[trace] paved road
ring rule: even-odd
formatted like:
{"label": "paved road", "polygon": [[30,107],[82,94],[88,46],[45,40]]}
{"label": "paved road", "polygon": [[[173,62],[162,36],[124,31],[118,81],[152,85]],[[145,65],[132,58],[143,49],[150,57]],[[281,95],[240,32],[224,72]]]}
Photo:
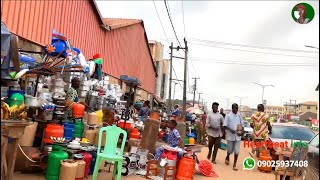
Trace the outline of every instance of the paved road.
{"label": "paved road", "polygon": [[[237,166],[239,170],[237,172],[232,170],[232,163],[228,166],[224,164],[224,160],[226,155],[226,151],[219,150],[218,152],[217,159],[217,163],[214,167],[215,172],[217,173],[219,177],[214,179],[229,180],[255,180],[259,179],[268,180],[274,180],[275,178],[274,174],[270,173],[262,173],[255,169],[251,171],[246,171],[242,169],[243,167],[242,163],[245,158],[249,157],[249,153],[250,149],[244,148],[243,149],[243,144],[241,144],[241,148]],[[40,174],[36,174],[24,175],[22,174],[16,173],[14,179],[12,180],[43,180],[44,176]],[[99,172],[98,180],[107,180],[111,179],[111,173],[101,172],[100,174]],[[208,151],[208,150],[205,146],[202,150],[202,152],[198,154],[199,161],[200,160],[206,159],[206,158]],[[136,176],[129,176],[127,177],[122,177],[123,180],[142,180],[145,178],[141,178]],[[197,180],[202,180],[213,179],[211,178],[205,177],[201,175],[195,175],[194,179]],[[233,162],[233,156],[231,156],[230,162]],[[91,177],[88,179],[91,180]]]}

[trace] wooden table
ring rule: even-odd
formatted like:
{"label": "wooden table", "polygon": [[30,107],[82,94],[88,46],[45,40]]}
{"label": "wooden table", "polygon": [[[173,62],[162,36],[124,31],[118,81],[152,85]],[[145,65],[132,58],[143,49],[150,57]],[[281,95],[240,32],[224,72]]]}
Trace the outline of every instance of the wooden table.
{"label": "wooden table", "polygon": [[[23,135],[25,128],[25,127],[29,125],[27,122],[19,120],[1,120],[1,179],[8,180],[12,180],[14,171],[15,163],[17,155],[18,146],[19,138]],[[9,155],[6,157],[6,154],[7,149],[9,149],[13,151],[9,153],[7,153]],[[8,138],[12,138],[12,143],[8,144]],[[7,162],[6,159],[7,158],[8,158]]]}

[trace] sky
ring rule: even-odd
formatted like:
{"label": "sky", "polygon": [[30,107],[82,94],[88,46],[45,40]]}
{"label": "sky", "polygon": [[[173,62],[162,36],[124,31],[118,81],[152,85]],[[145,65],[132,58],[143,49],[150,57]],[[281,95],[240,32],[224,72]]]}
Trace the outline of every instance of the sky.
{"label": "sky", "polygon": [[[264,93],[264,99],[267,100],[267,105],[281,105],[292,100],[299,102],[310,101],[318,101],[318,93],[315,89],[319,82],[319,50],[305,47],[305,44],[319,48],[319,1],[303,1],[312,5],[315,11],[315,18],[308,24],[298,24],[291,18],[291,10],[300,1],[175,1],[167,1],[169,10],[175,30],[179,40],[184,47],[183,38],[187,38],[189,51],[188,72],[188,90],[194,83],[193,77],[201,77],[197,82],[197,89],[209,106],[213,102],[218,102],[222,108],[230,108],[232,103],[240,103],[239,97],[243,97],[240,104],[255,107],[262,101],[262,88],[252,82],[275,85],[273,87],[266,87]],[[176,39],[163,1],[148,1],[96,1],[103,18],[116,18],[143,19],[148,39],[164,43],[164,58],[169,59],[169,43],[173,42],[175,46],[179,45]],[[172,78],[183,79],[183,60],[174,59],[172,63],[178,77]],[[182,83],[176,87],[176,98],[182,99],[183,92]],[[184,52],[180,50],[180,52],[174,51],[174,55],[184,57]],[[193,95],[188,93],[188,99],[192,99]],[[159,17],[163,25],[162,29]],[[198,100],[198,93],[195,98]]]}

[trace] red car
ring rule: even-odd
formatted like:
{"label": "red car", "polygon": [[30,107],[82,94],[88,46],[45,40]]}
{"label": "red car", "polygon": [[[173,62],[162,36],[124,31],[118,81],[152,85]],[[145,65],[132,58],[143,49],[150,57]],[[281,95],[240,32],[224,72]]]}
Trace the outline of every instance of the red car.
{"label": "red car", "polygon": [[[306,126],[298,124],[280,123],[273,123],[272,128],[272,132],[269,136],[269,142],[270,140],[273,144],[277,142],[279,143],[279,144],[287,142],[289,148],[291,147],[292,143],[298,142],[303,143],[307,145],[311,139],[315,136],[315,133]],[[278,160],[279,156],[275,154],[276,150],[280,148],[269,147],[270,155],[272,156],[273,160]]]}

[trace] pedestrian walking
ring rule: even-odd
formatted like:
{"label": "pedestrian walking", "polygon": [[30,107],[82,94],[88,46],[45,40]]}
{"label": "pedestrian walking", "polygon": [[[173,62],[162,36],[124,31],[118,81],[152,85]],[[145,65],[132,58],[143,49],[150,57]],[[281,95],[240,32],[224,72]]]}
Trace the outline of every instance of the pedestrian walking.
{"label": "pedestrian walking", "polygon": [[[268,114],[264,112],[264,106],[263,104],[259,104],[257,107],[258,112],[256,112],[251,116],[252,122],[250,125],[253,129],[253,131],[252,138],[253,142],[262,142],[268,140],[268,134],[270,134],[272,130],[272,128],[269,120],[269,116]],[[259,157],[260,151],[261,148],[252,147],[252,153],[256,152],[256,156]],[[253,143],[254,145],[256,144],[254,143]]]}
{"label": "pedestrian walking", "polygon": [[[211,155],[212,155],[212,163],[216,164],[216,157],[221,140],[222,135],[222,131],[223,127],[222,127],[224,119],[222,115],[218,112],[218,108],[219,104],[216,102],[215,101],[212,105],[212,112],[209,113],[207,117],[206,123],[208,139],[208,146],[209,152],[207,156],[207,157],[210,161]],[[214,145],[214,149],[212,154],[212,150],[212,149]]]}
{"label": "pedestrian walking", "polygon": [[244,133],[243,128],[243,124],[244,122],[241,116],[237,113],[238,111],[238,106],[236,103],[232,104],[232,112],[228,113],[225,118],[223,127],[224,126],[226,130],[227,150],[227,155],[225,160],[225,164],[229,166],[229,160],[230,160],[229,156],[233,153],[234,153],[234,157],[233,170],[238,171],[238,169],[236,166],[237,161],[240,149],[241,137]]}
{"label": "pedestrian walking", "polygon": [[224,111],[222,107],[220,110],[220,114],[225,118],[226,114],[222,111]]}

